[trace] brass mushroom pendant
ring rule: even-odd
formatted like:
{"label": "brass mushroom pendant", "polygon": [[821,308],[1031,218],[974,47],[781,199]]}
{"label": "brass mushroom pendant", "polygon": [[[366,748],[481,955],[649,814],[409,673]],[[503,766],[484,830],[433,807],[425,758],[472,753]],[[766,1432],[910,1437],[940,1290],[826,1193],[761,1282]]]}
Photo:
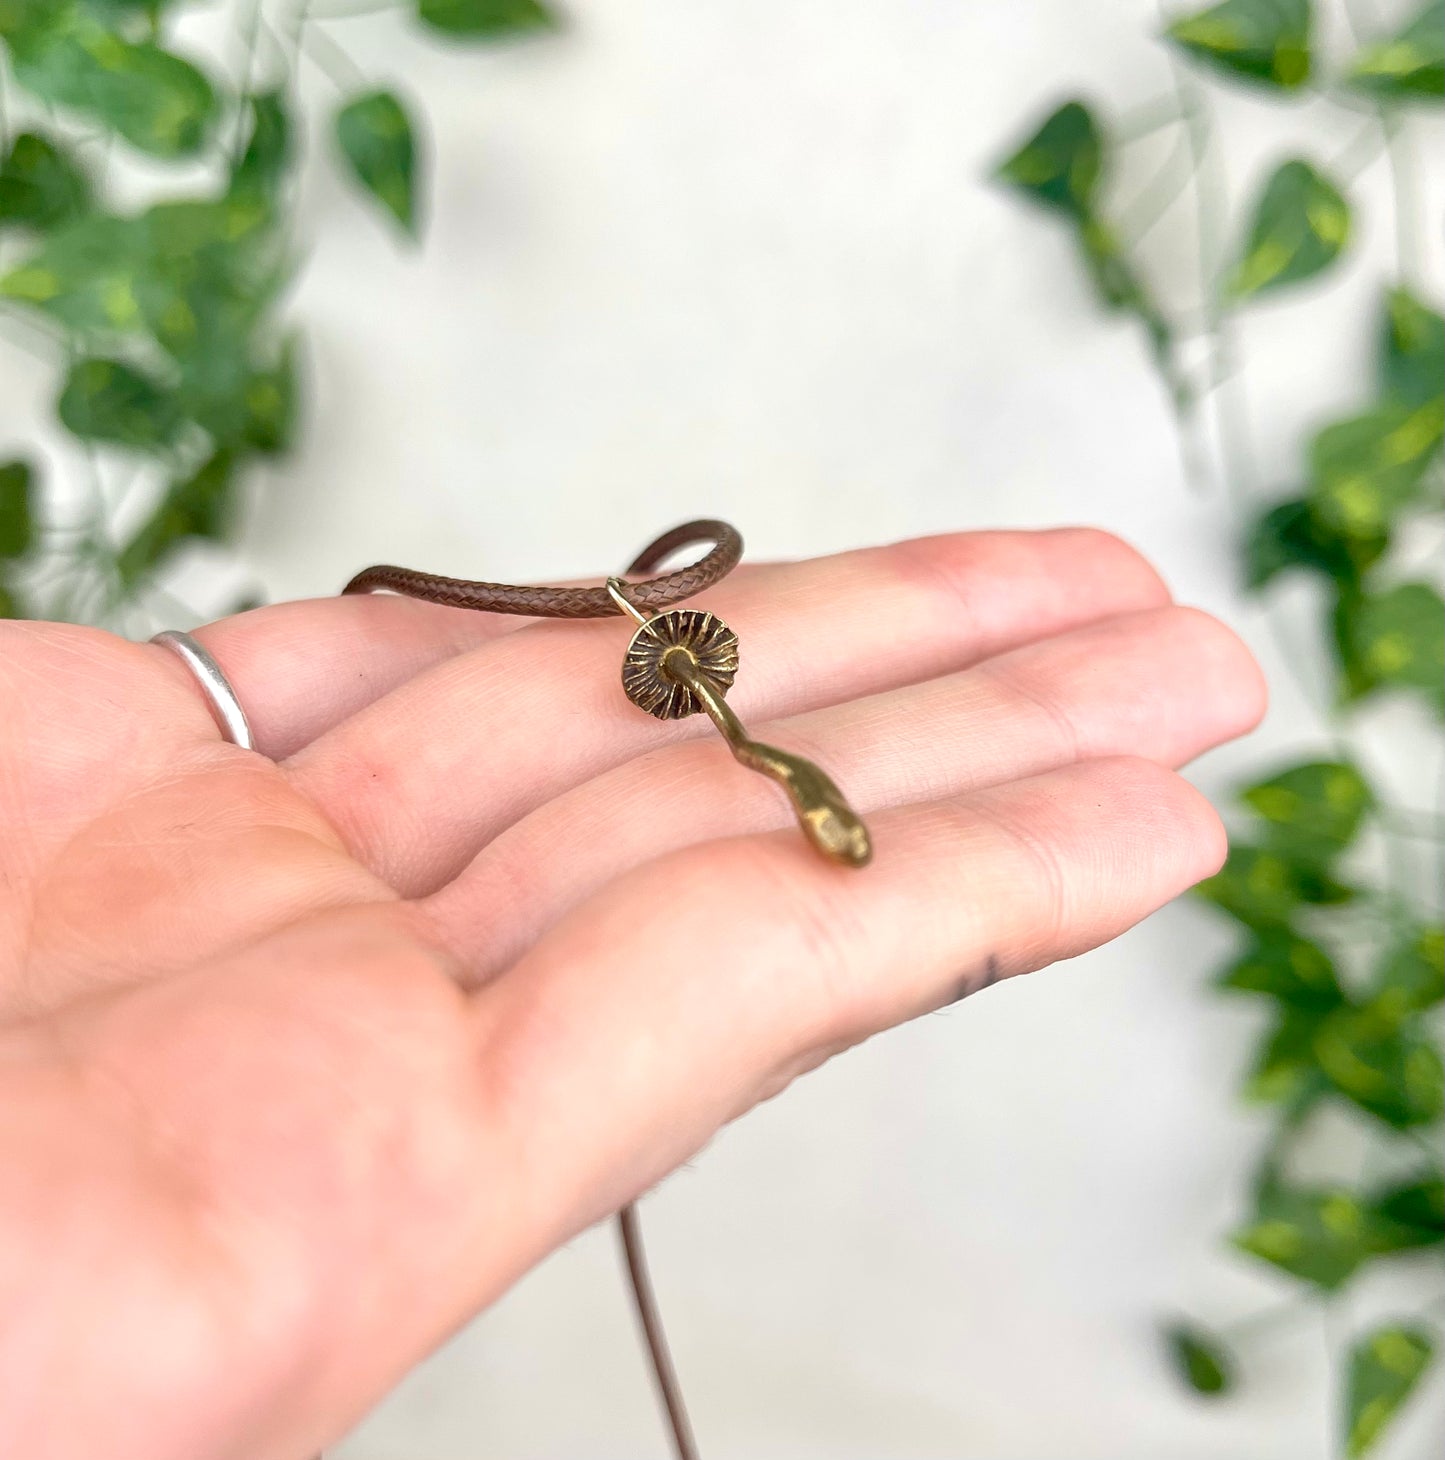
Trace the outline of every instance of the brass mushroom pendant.
{"label": "brass mushroom pendant", "polygon": [[738,636],[711,612],[694,609],[673,609],[645,618],[630,642],[623,662],[622,681],[629,700],[659,719],[680,719],[704,709],[703,702],[684,680],[668,673],[663,664],[673,650],[683,650],[701,674],[705,674],[722,695],[732,686],[739,664]]}
{"label": "brass mushroom pendant", "polygon": [[736,760],[776,782],[787,792],[802,830],[816,849],[835,862],[859,868],[871,860],[872,848],[867,827],[823,769],[807,759],[751,739],[724,698],[739,669],[738,636],[712,612],[695,609],[671,609],[654,615],[643,612],[625,596],[626,583],[615,577],[607,580],[608,594],[638,625],[623,659],[622,686],[630,701],[659,719],[679,719],[703,710],[725,739]]}

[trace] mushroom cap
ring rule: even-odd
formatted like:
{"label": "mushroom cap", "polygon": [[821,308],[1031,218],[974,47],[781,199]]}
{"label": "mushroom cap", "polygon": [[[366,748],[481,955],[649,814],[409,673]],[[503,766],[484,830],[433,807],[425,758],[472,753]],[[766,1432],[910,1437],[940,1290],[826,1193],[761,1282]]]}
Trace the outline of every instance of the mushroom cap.
{"label": "mushroom cap", "polygon": [[674,609],[655,615],[637,629],[627,649],[622,668],[622,685],[630,701],[659,719],[680,719],[704,708],[694,693],[685,685],[669,677],[662,668],[665,654],[676,646],[688,650],[701,670],[725,693],[731,687],[739,666],[738,636],[710,611],[693,609]]}

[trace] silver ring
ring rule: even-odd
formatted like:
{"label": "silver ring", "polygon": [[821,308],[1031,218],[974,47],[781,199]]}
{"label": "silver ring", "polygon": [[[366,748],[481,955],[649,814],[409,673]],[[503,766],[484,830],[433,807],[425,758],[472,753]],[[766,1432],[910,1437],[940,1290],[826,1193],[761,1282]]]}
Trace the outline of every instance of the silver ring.
{"label": "silver ring", "polygon": [[246,714],[234,690],[217,663],[201,643],[189,634],[180,631],[168,630],[154,635],[150,642],[164,646],[177,654],[190,670],[210,707],[225,740],[247,750],[254,750],[253,738]]}

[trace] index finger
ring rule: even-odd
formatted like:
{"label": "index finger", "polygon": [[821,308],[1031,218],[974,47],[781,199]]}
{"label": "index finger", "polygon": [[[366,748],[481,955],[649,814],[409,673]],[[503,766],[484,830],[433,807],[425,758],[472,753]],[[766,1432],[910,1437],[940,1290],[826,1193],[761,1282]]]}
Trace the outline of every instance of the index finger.
{"label": "index finger", "polygon": [[286,758],[344,719],[433,665],[532,622],[435,604],[402,596],[357,594],[268,605],[212,622],[192,632],[221,667],[246,711],[258,750],[272,759]]}
{"label": "index finger", "polygon": [[[212,622],[192,632],[220,666],[245,709],[258,752],[280,761],[431,667],[534,623],[534,618],[446,606],[396,594],[358,594],[272,604]],[[597,579],[558,581],[558,587],[595,583]],[[752,565],[734,571],[746,578]]]}

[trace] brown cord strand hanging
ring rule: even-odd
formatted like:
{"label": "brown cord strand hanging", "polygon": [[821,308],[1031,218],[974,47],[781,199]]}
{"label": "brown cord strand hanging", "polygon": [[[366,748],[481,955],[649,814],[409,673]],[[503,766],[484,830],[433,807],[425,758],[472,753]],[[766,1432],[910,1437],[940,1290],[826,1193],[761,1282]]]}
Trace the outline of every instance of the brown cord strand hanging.
{"label": "brown cord strand hanging", "polygon": [[639,1217],[634,1204],[628,1204],[618,1213],[617,1223],[632,1294],[647,1346],[656,1385],[670,1428],[676,1460],[699,1460],[699,1454],[663,1328],[645,1257]]}

